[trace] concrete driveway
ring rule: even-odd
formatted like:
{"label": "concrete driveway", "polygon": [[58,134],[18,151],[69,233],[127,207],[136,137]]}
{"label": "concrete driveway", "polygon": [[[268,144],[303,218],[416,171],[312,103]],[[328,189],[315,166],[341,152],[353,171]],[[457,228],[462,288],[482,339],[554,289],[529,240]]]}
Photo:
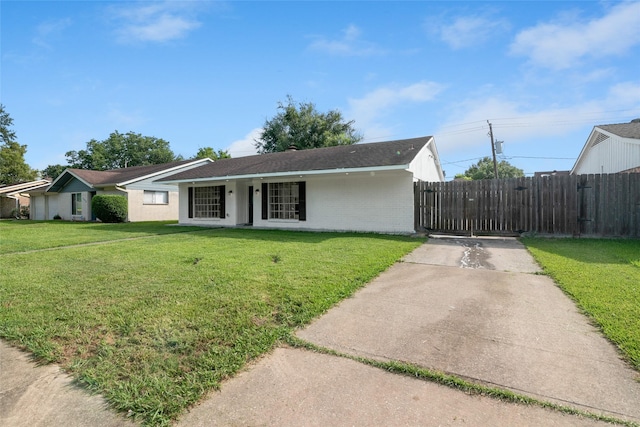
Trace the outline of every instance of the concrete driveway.
{"label": "concrete driveway", "polygon": [[[524,247],[516,239],[438,239],[434,238],[385,272],[351,298],[346,300],[296,335],[315,344],[345,353],[380,360],[397,360],[456,375],[477,383],[498,387],[581,410],[636,422],[640,421],[640,386],[638,374],[621,361],[615,349],[587,320],[549,278],[534,274],[540,270]],[[221,390],[183,417],[179,426],[232,425],[434,425],[467,425],[484,426],[597,425],[601,423],[539,408],[505,403],[487,397],[473,396],[430,383],[389,373],[346,359],[282,347],[224,385]]]}
{"label": "concrete driveway", "polygon": [[[621,361],[614,347],[597,332],[549,278],[535,274],[539,269],[521,244],[514,239],[433,239],[375,279],[351,298],[344,301],[296,335],[315,344],[350,354],[380,360],[397,360],[453,374],[474,382],[502,388],[582,410],[640,423],[640,384],[638,374]],[[503,402],[488,397],[471,395],[436,384],[387,372],[348,359],[299,349],[279,348],[242,371],[177,421],[179,427],[212,426],[367,426],[374,425],[397,426],[511,425],[524,426],[603,426],[608,424],[546,409]],[[56,379],[62,375],[55,367],[37,367],[19,358],[21,353],[0,343],[0,426],[97,425],[130,425],[124,418],[105,409],[101,400]],[[40,372],[32,377],[48,387],[44,393],[34,381],[6,382],[22,373]]]}

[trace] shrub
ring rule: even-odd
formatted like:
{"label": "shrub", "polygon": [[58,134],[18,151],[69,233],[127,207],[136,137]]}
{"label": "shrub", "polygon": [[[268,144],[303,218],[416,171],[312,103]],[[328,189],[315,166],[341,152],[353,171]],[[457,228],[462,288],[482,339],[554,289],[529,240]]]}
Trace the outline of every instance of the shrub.
{"label": "shrub", "polygon": [[93,197],[91,202],[92,210],[96,217],[103,222],[112,223],[125,222],[127,217],[127,201],[126,197],[118,195],[97,195]]}

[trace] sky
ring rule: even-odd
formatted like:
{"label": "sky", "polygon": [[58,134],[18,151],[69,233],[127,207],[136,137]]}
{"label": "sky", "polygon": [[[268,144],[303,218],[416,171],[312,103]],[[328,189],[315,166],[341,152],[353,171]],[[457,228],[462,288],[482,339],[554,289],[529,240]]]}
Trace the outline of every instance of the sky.
{"label": "sky", "polygon": [[66,151],[85,149],[87,141],[107,139],[112,132],[132,132],[167,140],[175,154],[190,158],[203,146],[228,151],[234,157],[256,154],[254,145],[266,120],[276,116],[278,103],[290,96],[297,102],[313,103],[319,112],[338,110],[363,136],[362,144],[433,135],[448,180],[491,153],[490,122],[496,140],[505,141],[499,160],[506,160],[530,176],[536,171],[570,170],[595,125],[625,123],[640,116],[640,1],[444,1],[163,1],[0,1],[0,100],[11,117],[18,142],[27,145],[25,160],[32,168],[41,169],[54,164],[67,165]]}

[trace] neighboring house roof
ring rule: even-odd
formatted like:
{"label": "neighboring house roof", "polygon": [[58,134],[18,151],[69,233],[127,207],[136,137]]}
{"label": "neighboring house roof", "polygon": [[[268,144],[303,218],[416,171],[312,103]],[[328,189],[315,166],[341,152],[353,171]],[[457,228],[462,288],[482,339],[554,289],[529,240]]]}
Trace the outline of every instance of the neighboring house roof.
{"label": "neighboring house roof", "polygon": [[397,169],[406,168],[422,148],[434,139],[429,136],[425,137],[386,142],[348,145],[302,150],[295,150],[219,160],[203,166],[181,172],[158,180],[160,182],[181,182],[212,178],[284,175],[288,173],[331,171],[369,168],[378,169]]}
{"label": "neighboring house roof", "polygon": [[89,187],[97,188],[111,186],[125,186],[131,183],[176,170],[178,170],[183,167],[201,163],[205,164],[212,161],[208,159],[185,160],[154,165],[132,167],[101,171],[70,168],[66,169],[60,176],[56,178],[46,192],[56,192],[61,190],[67,183],[73,179],[77,179],[81,181]]}
{"label": "neighboring house roof", "polygon": [[27,182],[9,185],[4,186],[0,186],[0,196],[5,197],[13,197],[18,194],[23,193],[28,193],[32,191],[36,190],[40,188],[46,188],[52,183],[48,180],[42,179],[43,180],[38,180]]}
{"label": "neighboring house roof", "polygon": [[627,123],[602,125],[594,126],[574,165],[571,170],[571,174],[575,174],[578,169],[587,157],[590,151],[600,144],[613,138],[617,140],[621,139],[626,143],[630,143],[634,145],[640,144],[640,119],[635,119]]}
{"label": "neighboring house roof", "polygon": [[640,173],[640,166],[638,167],[637,167],[626,170],[621,171],[620,173]]}
{"label": "neighboring house roof", "polygon": [[603,125],[595,126],[598,128],[619,136],[625,138],[640,139],[640,120],[636,119],[629,123]]}

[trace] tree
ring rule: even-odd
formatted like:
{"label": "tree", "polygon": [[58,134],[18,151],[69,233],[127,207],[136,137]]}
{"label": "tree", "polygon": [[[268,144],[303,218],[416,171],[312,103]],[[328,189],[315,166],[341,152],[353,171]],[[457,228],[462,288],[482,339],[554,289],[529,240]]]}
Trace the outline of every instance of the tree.
{"label": "tree", "polygon": [[216,160],[227,158],[231,158],[231,155],[225,150],[220,149],[217,151],[210,147],[201,147],[194,158],[199,159],[209,158],[215,161]]}
{"label": "tree", "polygon": [[27,149],[27,145],[22,145],[17,142],[15,133],[11,128],[13,120],[5,110],[4,105],[0,104],[0,184],[12,184],[31,181],[35,179],[38,173],[37,170],[32,169],[23,159]]}
{"label": "tree", "polygon": [[[492,159],[489,157],[484,157],[475,164],[471,166],[462,174],[455,175],[455,178],[460,179],[478,180],[487,179],[494,179],[494,168]],[[497,164],[499,178],[507,178],[524,177],[524,171],[518,168],[503,160]]]}
{"label": "tree", "polygon": [[103,141],[92,140],[87,143],[86,150],[70,151],[65,154],[70,167],[95,170],[104,170],[166,163],[182,159],[173,153],[167,141],[153,137],[144,136],[131,132],[123,134],[116,131]]}
{"label": "tree", "polygon": [[58,164],[54,164],[56,165],[49,165],[44,169],[41,172],[41,176],[44,178],[50,178],[54,180],[68,167]]}
{"label": "tree", "polygon": [[287,103],[278,102],[278,113],[271,120],[266,120],[260,138],[254,142],[259,154],[284,151],[294,145],[298,150],[341,145],[349,145],[354,144],[362,140],[362,136],[356,132],[353,126],[354,121],[344,122],[341,113],[337,110],[333,110],[326,113],[321,113],[317,111],[313,103],[296,103],[291,96],[287,96]]}

